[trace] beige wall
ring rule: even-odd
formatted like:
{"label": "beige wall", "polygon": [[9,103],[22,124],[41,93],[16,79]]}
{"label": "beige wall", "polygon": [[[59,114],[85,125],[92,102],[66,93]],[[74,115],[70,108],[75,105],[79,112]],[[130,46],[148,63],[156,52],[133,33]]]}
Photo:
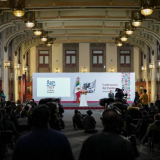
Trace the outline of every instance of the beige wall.
{"label": "beige wall", "polygon": [[79,72],[83,72],[83,68],[86,67],[86,72],[90,72],[90,44],[88,43],[79,43]]}
{"label": "beige wall", "polygon": [[57,44],[53,44],[52,47],[52,72],[56,72],[56,68],[58,68],[58,72],[63,72],[63,61],[62,63],[63,57],[62,58],[63,54],[62,51],[63,53],[63,47],[62,43],[55,43]]}
{"label": "beige wall", "polygon": [[137,80],[137,78],[140,78],[140,61],[139,48],[138,47],[134,47],[134,67],[135,77],[136,79],[134,80]]}
{"label": "beige wall", "polygon": [[32,74],[36,72],[36,46],[35,46],[31,48],[30,51],[30,56],[31,54],[30,59],[30,66],[29,64],[30,68],[29,69],[30,73],[30,77],[32,77]]}
{"label": "beige wall", "polygon": [[107,43],[106,46],[106,72],[110,72],[110,69],[113,68],[115,73],[116,71],[117,73],[117,47],[115,43]]}

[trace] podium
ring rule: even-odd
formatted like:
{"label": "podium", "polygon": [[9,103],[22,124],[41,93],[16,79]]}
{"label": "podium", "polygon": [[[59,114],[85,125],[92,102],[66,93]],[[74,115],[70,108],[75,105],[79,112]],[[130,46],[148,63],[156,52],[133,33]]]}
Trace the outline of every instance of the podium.
{"label": "podium", "polygon": [[79,107],[85,107],[86,106],[87,107],[88,106],[87,101],[87,97],[86,99],[87,92],[80,92],[81,94],[80,100],[80,104]]}

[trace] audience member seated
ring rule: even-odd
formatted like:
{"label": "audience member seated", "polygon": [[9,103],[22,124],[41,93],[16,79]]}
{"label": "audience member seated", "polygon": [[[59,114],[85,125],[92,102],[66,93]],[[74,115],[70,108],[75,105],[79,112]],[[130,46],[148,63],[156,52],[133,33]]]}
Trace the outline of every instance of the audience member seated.
{"label": "audience member seated", "polygon": [[17,130],[17,124],[18,126],[17,119],[16,114],[15,114],[13,109],[12,106],[10,106],[6,108],[6,113],[9,114],[10,118],[10,122],[11,120],[14,124]]}
{"label": "audience member seated", "polygon": [[149,111],[149,115],[154,116],[157,112],[158,114],[158,109],[155,107],[153,103],[150,103]]}
{"label": "audience member seated", "polygon": [[136,106],[137,107],[139,108],[139,111],[143,111],[144,109],[142,104],[141,103],[137,103]]}
{"label": "audience member seated", "polygon": [[139,109],[133,102],[131,106],[126,109],[128,110],[139,110]]}
{"label": "audience member seated", "polygon": [[96,130],[95,129],[96,122],[93,116],[90,116],[94,113],[90,110],[87,111],[87,116],[84,117],[83,122],[84,128],[86,133],[94,133],[98,131]]}
{"label": "audience member seated", "polygon": [[133,123],[133,119],[130,117],[132,116],[126,115],[125,119],[125,123],[124,136],[126,137],[130,137],[132,135],[136,135],[137,134],[137,130],[135,125]]}
{"label": "audience member seated", "polygon": [[11,130],[13,134],[16,138],[18,137],[16,128],[13,122],[11,121],[10,120],[10,115],[8,114],[6,114],[4,120],[3,126],[3,130]]}
{"label": "audience member seated", "polygon": [[18,125],[28,125],[28,121],[27,112],[28,111],[24,110],[21,112],[21,115],[19,119],[18,120]]}
{"label": "audience member seated", "polygon": [[160,115],[159,114],[155,114],[154,119],[154,123],[153,123],[149,125],[146,133],[143,139],[142,140],[142,144],[145,144],[146,141],[147,143],[148,137],[151,137],[153,132],[156,131],[160,131]]}
{"label": "audience member seated", "polygon": [[6,101],[6,105],[3,107],[6,108],[8,107],[11,106],[12,102],[11,104],[11,101]]}
{"label": "audience member seated", "polygon": [[138,107],[137,108],[133,102],[132,106],[127,108],[127,115],[129,115],[133,118],[132,119],[136,118],[140,118],[141,116],[141,114]]}
{"label": "audience member seated", "polygon": [[138,121],[137,128],[137,135],[140,140],[143,138],[146,133],[147,129],[149,125],[150,124],[154,121],[150,118],[149,117],[149,116],[146,110],[145,109],[142,113],[142,118]]}
{"label": "audience member seated", "polygon": [[22,110],[22,105],[20,100],[17,100],[17,105],[18,105],[16,109],[16,114],[19,115],[20,115],[20,114]]}
{"label": "audience member seated", "polygon": [[103,112],[102,120],[104,127],[104,128],[103,132],[89,137],[88,139],[84,141],[81,151],[79,159],[80,160],[122,160],[135,160],[134,152],[133,147],[130,141],[126,138],[120,135],[119,134],[120,128],[122,124],[122,121],[120,117],[117,113],[117,112],[112,109],[109,109]]}
{"label": "audience member seated", "polygon": [[27,115],[32,107],[30,104],[26,104],[23,109],[24,110],[27,112]]}
{"label": "audience member seated", "polygon": [[73,125],[74,129],[78,129],[76,128],[80,129],[84,129],[83,123],[83,119],[81,113],[77,110],[75,110],[75,113],[72,119],[73,121]]}
{"label": "audience member seated", "polygon": [[13,109],[14,110],[16,110],[17,107],[14,101],[12,101],[11,106]]}
{"label": "audience member seated", "polygon": [[20,137],[15,146],[15,148],[13,154],[12,160],[50,160],[54,159],[59,160],[74,160],[74,159],[70,145],[65,135],[57,131],[53,130],[48,127],[48,123],[50,118],[50,112],[49,108],[45,105],[35,107],[32,111],[32,121],[34,128],[34,130],[28,134],[24,136]]}

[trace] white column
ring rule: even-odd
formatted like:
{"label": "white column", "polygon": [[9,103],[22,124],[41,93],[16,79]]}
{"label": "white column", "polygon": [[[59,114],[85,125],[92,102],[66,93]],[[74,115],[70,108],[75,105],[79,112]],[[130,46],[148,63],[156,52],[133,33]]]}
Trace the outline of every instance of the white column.
{"label": "white column", "polygon": [[146,70],[143,72],[143,81],[145,78],[146,84],[146,88],[148,91],[148,87],[149,75],[149,65],[148,60],[149,62],[148,58],[149,60],[148,47],[149,46],[145,45],[145,51],[146,55],[145,53],[146,58],[144,60],[144,65]]}
{"label": "white column", "polygon": [[58,72],[63,72],[63,47],[62,43],[56,43],[52,45],[52,72],[56,72],[56,68],[58,68]]}
{"label": "white column", "polygon": [[2,78],[3,84],[3,86],[2,86],[4,93],[6,97],[6,100],[9,100],[9,95],[8,91],[9,83],[8,78],[9,80],[9,75],[7,74],[9,74],[8,70],[10,69],[6,67],[5,66],[5,61],[8,61],[8,49],[7,52],[4,52],[3,66],[4,70],[2,71],[4,71],[3,76],[3,80]]}
{"label": "white column", "polygon": [[83,72],[83,68],[86,67],[86,72],[90,72],[90,44],[88,43],[79,43],[79,72]]}
{"label": "white column", "polygon": [[[8,69],[9,68],[5,67],[5,61],[8,61],[8,47],[6,52],[5,53],[4,48],[4,43],[2,43],[2,88],[6,97],[6,100],[9,100],[9,95],[8,91],[9,83],[8,78],[9,80],[9,76],[8,73],[9,75]],[[5,42],[5,33],[6,35],[5,31],[1,33],[2,37],[2,42]]]}
{"label": "white column", "polygon": [[13,66],[14,70],[14,87],[15,97],[15,101],[19,100],[18,99],[18,71],[16,67],[15,69],[15,65],[19,64],[18,63],[18,52],[16,57],[14,52],[14,62]]}
{"label": "white column", "polygon": [[117,45],[114,43],[107,43],[106,46],[106,72],[110,72],[110,69],[113,68],[114,72],[117,72]]}
{"label": "white column", "polygon": [[153,54],[151,58],[151,62],[154,66],[154,69],[151,70],[151,102],[155,102],[155,101],[157,98],[157,94],[156,83],[157,69],[158,65],[157,64],[157,40],[154,38],[153,42],[154,40],[154,52],[153,50],[154,54],[154,56]]}
{"label": "white column", "polygon": [[137,78],[140,79],[140,65],[139,67],[140,61],[140,57],[139,48],[138,47],[134,47],[134,66],[135,78],[137,81]]}
{"label": "white column", "polygon": [[32,76],[32,74],[36,72],[36,46],[35,46],[31,48],[30,49],[30,57],[29,55],[30,59],[30,67],[29,65],[30,69],[29,67],[30,73],[30,79]]}

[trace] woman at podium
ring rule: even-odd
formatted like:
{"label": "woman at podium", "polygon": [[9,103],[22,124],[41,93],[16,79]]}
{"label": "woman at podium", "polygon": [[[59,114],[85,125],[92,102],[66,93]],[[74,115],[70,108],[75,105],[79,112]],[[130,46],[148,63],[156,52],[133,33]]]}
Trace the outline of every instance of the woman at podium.
{"label": "woman at podium", "polygon": [[88,106],[86,97],[87,93],[87,92],[84,87],[83,85],[81,92],[80,90],[81,97],[80,100],[80,107]]}

